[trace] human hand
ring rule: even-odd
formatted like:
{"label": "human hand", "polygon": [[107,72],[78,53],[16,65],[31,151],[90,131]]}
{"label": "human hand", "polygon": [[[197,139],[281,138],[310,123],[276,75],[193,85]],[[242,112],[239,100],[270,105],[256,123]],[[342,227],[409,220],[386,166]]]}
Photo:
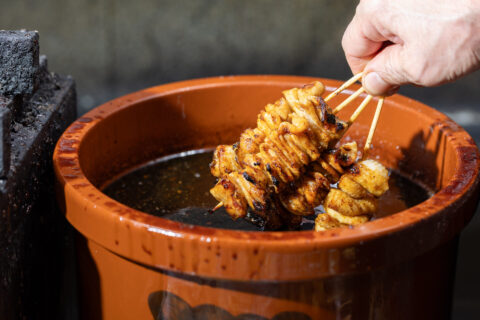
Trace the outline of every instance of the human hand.
{"label": "human hand", "polygon": [[423,86],[434,86],[453,81],[480,68],[480,1],[470,0],[401,0],[361,0],[357,8],[355,16],[344,33],[342,44],[347,60],[354,74],[364,71],[363,86],[372,95],[388,95],[394,93],[401,84],[412,84]]}

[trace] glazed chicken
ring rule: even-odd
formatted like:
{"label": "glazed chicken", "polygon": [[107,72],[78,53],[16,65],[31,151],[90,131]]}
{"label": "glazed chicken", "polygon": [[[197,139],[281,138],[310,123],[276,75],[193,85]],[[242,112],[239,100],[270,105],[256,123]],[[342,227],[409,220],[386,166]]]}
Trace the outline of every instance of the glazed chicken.
{"label": "glazed chicken", "polygon": [[329,150],[322,155],[322,158],[311,164],[304,176],[300,179],[288,190],[280,194],[280,199],[284,207],[291,213],[304,216],[311,215],[315,213],[314,209],[323,203],[324,199],[330,190],[330,186],[335,184],[339,181],[340,177],[344,172],[344,168],[348,167],[355,163],[358,151],[356,142],[352,142],[343,145],[337,149]]}
{"label": "glazed chicken", "polygon": [[294,88],[283,92],[283,97],[273,104],[268,104],[258,116],[256,128],[246,130],[241,134],[239,142],[232,145],[221,145],[216,148],[210,168],[213,175],[218,178],[218,183],[209,191],[234,219],[247,216],[248,209],[264,219],[269,228],[274,229],[286,225],[294,225],[300,223],[302,216],[314,214],[315,208],[322,204],[328,213],[317,216],[316,229],[321,230],[339,226],[357,224],[368,220],[369,215],[376,210],[376,197],[388,189],[388,173],[382,165],[372,160],[355,163],[358,152],[356,143],[345,144],[338,148],[334,148],[347,129],[349,124],[337,118],[321,97],[325,87],[319,81],[301,88]]}
{"label": "glazed chicken", "polygon": [[330,190],[323,203],[325,213],[318,215],[315,221],[315,230],[319,231],[344,226],[349,226],[356,225],[367,222],[371,216],[377,209],[377,198],[383,194],[388,190],[388,171],[383,165],[376,161],[372,160],[364,160],[353,165],[349,168],[347,173],[343,174],[338,182],[338,187]]}
{"label": "glazed chicken", "polygon": [[326,213],[318,215],[315,222],[315,227],[317,231],[338,227],[360,224],[366,222],[377,209],[377,198],[388,190],[388,170],[376,161],[370,159],[356,163],[357,151],[357,146],[355,142],[343,145],[339,148],[326,153],[322,158],[313,164],[302,179],[297,184],[297,188],[280,196],[282,204],[289,212],[299,215],[310,215],[315,213],[314,209],[322,204]]}
{"label": "glazed chicken", "polygon": [[248,206],[256,213],[263,217],[273,213],[277,208],[270,197],[271,193],[278,193],[290,183],[299,179],[303,174],[307,165],[320,158],[322,151],[336,144],[343,134],[347,127],[346,123],[336,118],[320,96],[325,89],[319,81],[300,89],[295,88],[283,92],[283,97],[273,104],[269,104],[258,116],[256,129],[246,129],[242,134],[239,143],[232,145],[222,145],[216,148],[211,166],[211,171],[213,175],[219,178],[218,183],[211,190],[212,195],[221,202],[229,214],[234,218],[245,217]]}

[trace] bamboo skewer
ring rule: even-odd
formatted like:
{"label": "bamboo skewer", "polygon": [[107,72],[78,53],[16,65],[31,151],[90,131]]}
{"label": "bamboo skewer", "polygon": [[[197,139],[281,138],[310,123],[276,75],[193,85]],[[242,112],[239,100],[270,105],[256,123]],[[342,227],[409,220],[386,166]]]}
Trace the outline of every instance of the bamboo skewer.
{"label": "bamboo skewer", "polygon": [[360,114],[365,108],[371,100],[373,97],[372,95],[368,95],[357,108],[351,116],[349,120],[348,119],[348,124],[349,126],[357,119]]}
{"label": "bamboo skewer", "polygon": [[371,146],[371,143],[378,121],[383,105],[384,101],[384,97],[380,97],[378,102],[377,105],[373,120],[368,134],[366,142],[364,147],[363,158],[367,158],[366,157]]}
{"label": "bamboo skewer", "polygon": [[334,114],[336,114],[349,104],[362,93],[366,90],[362,87],[359,89],[351,95],[336,107],[333,111]]}
{"label": "bamboo skewer", "polygon": [[211,213],[215,212],[216,210],[223,206],[223,202],[219,202],[215,207],[208,211]]}
{"label": "bamboo skewer", "polygon": [[357,81],[363,76],[363,72],[360,72],[348,80],[338,88],[327,96],[324,100],[326,102],[327,102],[350,86]]}

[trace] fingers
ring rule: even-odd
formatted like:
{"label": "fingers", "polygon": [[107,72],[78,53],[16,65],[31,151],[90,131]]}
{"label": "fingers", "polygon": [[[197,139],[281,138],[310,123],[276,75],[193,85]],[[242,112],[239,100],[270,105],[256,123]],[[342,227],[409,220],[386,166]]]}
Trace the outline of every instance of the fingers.
{"label": "fingers", "polygon": [[402,44],[394,44],[383,47],[388,39],[381,34],[371,22],[356,15],[345,31],[342,41],[342,45],[344,49],[347,61],[354,74],[363,71],[365,74],[362,82],[367,92],[373,95],[391,95],[397,91],[399,85],[407,83],[404,73],[399,70],[401,64],[403,48]]}
{"label": "fingers", "polygon": [[[467,0],[436,1],[432,0],[419,1],[415,0],[360,0],[354,17],[344,33],[342,44],[347,60],[354,74],[363,71],[363,86],[372,95],[390,95],[401,85],[410,83],[420,86],[433,86],[452,81],[468,73],[480,68],[480,35],[478,31],[480,27],[480,3]],[[471,10],[474,6],[478,10]]]}
{"label": "fingers", "polygon": [[379,32],[378,32],[371,19],[366,19],[365,15],[357,12],[357,13],[348,26],[342,38],[342,46],[344,50],[347,61],[354,74],[363,71],[366,65],[377,53],[382,48],[384,41],[388,40]]}
{"label": "fingers", "polygon": [[363,78],[362,83],[367,92],[373,95],[383,96],[384,95],[390,95],[398,91],[399,86],[410,82],[403,67],[404,57],[405,54],[403,46],[398,44],[394,44],[384,48],[367,63],[364,70],[365,74]]}
{"label": "fingers", "polygon": [[[386,29],[382,21],[380,21],[378,16],[371,14],[372,12],[370,3],[361,3],[357,8],[356,14],[345,31],[342,41],[342,46],[344,50],[347,61],[351,69],[354,74],[364,71],[363,85],[368,92],[373,95],[390,95],[397,91],[400,84],[405,83],[405,79],[398,74],[401,74],[393,69],[399,66],[398,61],[400,56],[399,52],[402,48],[401,45],[384,47],[387,42],[395,38],[393,34]],[[383,29],[383,33],[378,30]]]}

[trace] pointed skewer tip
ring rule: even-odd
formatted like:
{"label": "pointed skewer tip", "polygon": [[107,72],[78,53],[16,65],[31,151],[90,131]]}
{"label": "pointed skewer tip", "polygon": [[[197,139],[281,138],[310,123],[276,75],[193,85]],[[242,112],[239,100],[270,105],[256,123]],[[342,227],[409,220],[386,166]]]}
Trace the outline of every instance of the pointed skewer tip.
{"label": "pointed skewer tip", "polygon": [[219,209],[219,208],[223,206],[223,202],[219,202],[215,207],[209,210],[209,213],[212,213]]}

